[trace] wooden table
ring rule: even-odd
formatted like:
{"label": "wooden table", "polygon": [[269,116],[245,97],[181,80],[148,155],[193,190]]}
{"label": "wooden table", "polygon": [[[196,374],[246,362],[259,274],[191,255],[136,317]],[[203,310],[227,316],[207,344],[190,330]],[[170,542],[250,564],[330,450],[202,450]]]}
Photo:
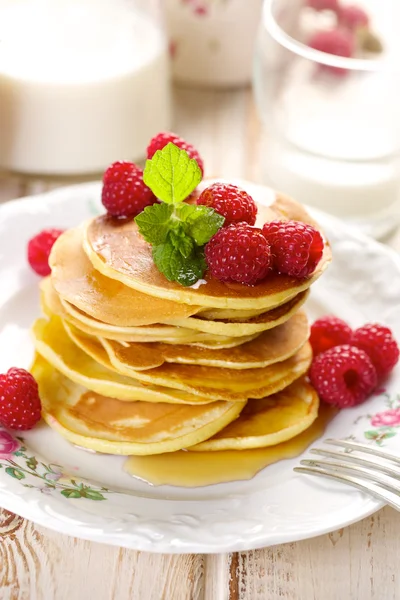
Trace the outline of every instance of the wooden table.
{"label": "wooden table", "polygon": [[[307,541],[277,546],[261,550],[223,555],[154,555],[83,541],[55,533],[0,509],[0,600],[182,600],[398,600],[400,596],[400,578],[398,574],[398,558],[400,554],[400,514],[386,507],[374,515],[350,527]],[[259,125],[250,90],[234,92],[204,92],[178,89],[175,93],[175,129],[199,148],[205,160],[208,174],[262,181]],[[2,176],[0,180],[0,200],[31,194],[55,187],[66,182],[26,180]],[[400,250],[400,230],[388,242]]]}

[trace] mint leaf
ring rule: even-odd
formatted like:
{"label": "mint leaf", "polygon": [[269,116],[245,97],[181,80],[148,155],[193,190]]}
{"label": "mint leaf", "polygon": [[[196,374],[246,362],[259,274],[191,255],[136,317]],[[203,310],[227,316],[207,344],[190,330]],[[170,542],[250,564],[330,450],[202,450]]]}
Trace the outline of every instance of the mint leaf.
{"label": "mint leaf", "polygon": [[169,239],[164,243],[153,247],[152,253],[154,262],[159,271],[164,274],[169,281],[175,281],[175,271],[179,267],[182,256]]}
{"label": "mint leaf", "polygon": [[199,207],[195,204],[189,204],[185,202],[181,202],[175,206],[175,210],[176,214],[180,220],[184,222],[186,221],[190,222]]}
{"label": "mint leaf", "polygon": [[185,234],[181,226],[178,230],[170,232],[170,239],[174,247],[181,253],[184,258],[189,258],[192,254],[194,250],[195,245],[192,239]]}
{"label": "mint leaf", "polygon": [[192,237],[197,245],[201,246],[208,242],[213,235],[221,228],[225,220],[223,216],[218,213],[212,208],[201,205],[190,205],[183,203],[176,207],[176,213],[183,222],[185,231],[188,236]]}
{"label": "mint leaf", "polygon": [[190,286],[196,283],[200,279],[202,278],[207,267],[203,251],[200,249],[196,249],[195,254],[187,259],[182,261],[182,265],[180,269],[176,272],[176,281],[184,286]]}
{"label": "mint leaf", "polygon": [[225,220],[223,216],[219,214],[212,208],[201,206],[196,207],[196,212],[189,216],[189,225],[186,232],[192,237],[198,246],[201,246],[207,243],[211,238],[222,226]]}
{"label": "mint leaf", "polygon": [[179,250],[174,245],[169,237],[166,242],[157,246],[153,246],[153,259],[160,272],[164,274],[169,281],[176,281],[184,286],[188,286],[192,285],[201,278],[206,267],[204,256],[201,250],[196,249],[189,257],[185,258]]}
{"label": "mint leaf", "polygon": [[186,151],[182,150],[170,142],[162,150],[158,150],[154,155],[152,159],[147,160],[144,171],[143,178],[144,183],[150,188],[157,197],[166,203],[175,203],[180,202],[187,198],[200,182],[202,178],[202,173],[200,168],[195,160],[189,157]]}
{"label": "mint leaf", "polygon": [[165,242],[170,228],[170,219],[174,209],[173,205],[162,203],[146,207],[140,214],[136,216],[135,221],[138,226],[140,232],[146,241],[153,245],[157,245]]}

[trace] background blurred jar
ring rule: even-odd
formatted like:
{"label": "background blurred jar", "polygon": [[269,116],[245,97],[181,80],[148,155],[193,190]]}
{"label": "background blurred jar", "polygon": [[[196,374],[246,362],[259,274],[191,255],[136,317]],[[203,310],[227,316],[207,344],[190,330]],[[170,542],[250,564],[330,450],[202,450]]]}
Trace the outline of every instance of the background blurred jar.
{"label": "background blurred jar", "polygon": [[255,36],[261,18],[262,0],[165,0],[167,26],[170,37],[170,47],[172,58],[172,71],[175,81],[186,84],[213,87],[229,87],[247,85],[251,80]]}

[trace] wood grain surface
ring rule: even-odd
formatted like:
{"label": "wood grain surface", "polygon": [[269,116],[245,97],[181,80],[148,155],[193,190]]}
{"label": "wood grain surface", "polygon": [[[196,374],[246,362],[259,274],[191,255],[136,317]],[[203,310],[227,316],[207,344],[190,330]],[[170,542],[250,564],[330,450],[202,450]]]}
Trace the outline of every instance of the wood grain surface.
{"label": "wood grain surface", "polygon": [[[0,508],[0,600],[281,600],[400,600],[400,581],[398,571],[398,558],[400,554],[400,514],[387,507],[376,514],[347,528],[310,540],[260,550],[229,555],[160,555],[141,553],[68,537],[37,526]],[[198,146],[205,160],[209,176],[236,177],[262,181],[262,157],[260,128],[250,90],[216,92],[180,89],[175,91],[175,130]],[[20,179],[2,174],[0,178],[0,201],[36,193],[70,183],[70,181]],[[400,230],[387,241],[400,251]]]}

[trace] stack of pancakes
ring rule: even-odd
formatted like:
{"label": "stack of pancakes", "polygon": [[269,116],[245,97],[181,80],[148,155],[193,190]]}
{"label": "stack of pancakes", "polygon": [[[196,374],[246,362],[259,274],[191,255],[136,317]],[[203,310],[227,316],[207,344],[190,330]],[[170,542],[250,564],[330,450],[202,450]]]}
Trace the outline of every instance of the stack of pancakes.
{"label": "stack of pancakes", "polygon": [[[305,379],[312,358],[307,318],[301,308],[307,297],[310,285],[320,276],[331,259],[328,244],[313,276],[301,280],[282,275],[271,275],[254,287],[220,282],[208,275],[190,289],[169,281],[154,267],[150,245],[141,238],[134,221],[120,221],[101,216],[63,234],[54,245],[50,259],[51,275],[41,284],[41,299],[45,318],[38,319],[33,328],[36,356],[32,371],[39,384],[45,421],[73,444],[96,451],[124,455],[160,454],[185,449],[193,451],[257,448],[276,444],[296,436],[312,424],[318,413],[319,398]],[[285,198],[278,198],[261,216],[262,222],[278,218],[290,218],[313,223],[300,204]]]}

